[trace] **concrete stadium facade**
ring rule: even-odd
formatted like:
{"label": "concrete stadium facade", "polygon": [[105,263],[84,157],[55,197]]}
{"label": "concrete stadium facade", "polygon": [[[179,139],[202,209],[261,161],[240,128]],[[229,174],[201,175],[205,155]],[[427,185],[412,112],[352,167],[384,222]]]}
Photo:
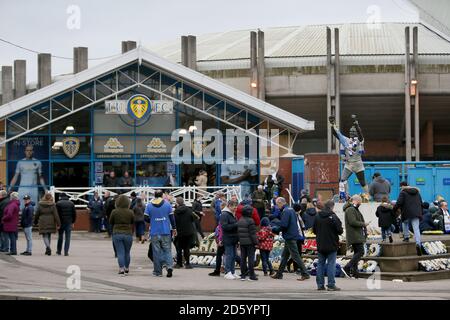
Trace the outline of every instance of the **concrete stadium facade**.
{"label": "concrete stadium facade", "polygon": [[[356,24],[322,25],[276,28],[255,32],[248,30],[202,35],[195,38],[195,47],[183,46],[183,40],[148,48],[170,61],[179,62],[195,59],[195,68],[202,73],[255,96],[290,112],[316,122],[315,131],[304,134],[298,138],[293,152],[297,154],[331,151],[335,147],[327,131],[327,120],[334,105],[339,104],[340,111],[341,129],[347,132],[351,125],[351,114],[357,114],[366,138],[366,160],[415,160],[415,130],[420,130],[420,160],[446,160],[450,158],[450,69],[450,43],[439,35],[422,24],[390,23],[375,24]],[[408,136],[405,121],[407,107],[405,103],[409,103],[411,112],[409,144],[412,156],[407,157]],[[417,33],[416,54],[414,50],[414,28]],[[410,57],[406,57],[406,45],[410,46]],[[417,97],[411,93],[414,80]],[[406,29],[410,35],[409,45],[406,41]],[[417,101],[418,118],[415,114],[415,101]],[[407,79],[406,70],[411,70]],[[414,125],[417,118],[418,126]]]}

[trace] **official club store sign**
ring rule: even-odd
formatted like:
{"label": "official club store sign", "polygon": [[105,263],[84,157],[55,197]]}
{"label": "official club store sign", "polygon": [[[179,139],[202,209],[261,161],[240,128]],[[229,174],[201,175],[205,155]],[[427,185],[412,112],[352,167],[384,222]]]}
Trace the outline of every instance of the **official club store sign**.
{"label": "official club store sign", "polygon": [[144,117],[149,113],[154,114],[173,114],[173,101],[163,100],[152,100],[148,99],[145,95],[136,95],[127,100],[105,100],[105,114],[124,115],[129,115],[133,118],[140,119]]}

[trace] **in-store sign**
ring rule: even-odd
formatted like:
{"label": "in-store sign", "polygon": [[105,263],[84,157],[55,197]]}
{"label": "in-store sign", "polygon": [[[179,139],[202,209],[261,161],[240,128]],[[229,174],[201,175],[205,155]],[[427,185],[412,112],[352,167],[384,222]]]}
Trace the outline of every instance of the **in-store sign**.
{"label": "in-store sign", "polygon": [[416,185],[425,185],[426,183],[426,182],[425,178],[416,178]]}

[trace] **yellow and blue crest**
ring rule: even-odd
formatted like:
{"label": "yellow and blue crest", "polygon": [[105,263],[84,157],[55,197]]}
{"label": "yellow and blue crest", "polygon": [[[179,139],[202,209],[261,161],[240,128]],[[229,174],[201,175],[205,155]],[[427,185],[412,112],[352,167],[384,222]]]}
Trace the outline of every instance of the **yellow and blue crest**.
{"label": "yellow and blue crest", "polygon": [[140,120],[146,118],[151,112],[151,102],[149,98],[144,95],[139,94],[133,96],[128,100],[127,107],[127,111],[129,115],[130,116],[134,119],[136,120]]}
{"label": "yellow and blue crest", "polygon": [[67,157],[71,159],[73,158],[77,155],[80,148],[80,141],[78,138],[74,137],[67,137],[62,140],[63,146],[63,151]]}

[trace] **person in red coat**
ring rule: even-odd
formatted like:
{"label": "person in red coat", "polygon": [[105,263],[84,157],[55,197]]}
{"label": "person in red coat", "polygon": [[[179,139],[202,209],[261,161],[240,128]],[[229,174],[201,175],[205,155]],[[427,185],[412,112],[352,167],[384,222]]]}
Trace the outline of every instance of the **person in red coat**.
{"label": "person in red coat", "polygon": [[3,231],[7,234],[7,239],[9,240],[9,244],[7,244],[7,248],[9,248],[9,252],[8,255],[17,255],[17,249],[18,227],[19,219],[20,205],[19,196],[17,192],[13,192],[10,196],[10,201],[5,208],[2,220],[3,227]]}
{"label": "person in red coat", "polygon": [[[236,212],[236,219],[239,221],[242,216],[242,210],[244,206],[249,205],[251,206],[252,204],[250,200],[243,200],[238,206]],[[254,207],[252,213],[252,218],[254,221],[256,226],[259,226],[260,224],[260,218],[258,212]]]}
{"label": "person in red coat", "polygon": [[269,269],[270,275],[274,275],[274,271],[270,260],[269,259],[270,254],[273,248],[274,235],[272,232],[269,219],[265,216],[261,221],[261,230],[257,234],[258,242],[258,246],[260,253],[262,264],[264,276],[268,276],[267,269]]}

